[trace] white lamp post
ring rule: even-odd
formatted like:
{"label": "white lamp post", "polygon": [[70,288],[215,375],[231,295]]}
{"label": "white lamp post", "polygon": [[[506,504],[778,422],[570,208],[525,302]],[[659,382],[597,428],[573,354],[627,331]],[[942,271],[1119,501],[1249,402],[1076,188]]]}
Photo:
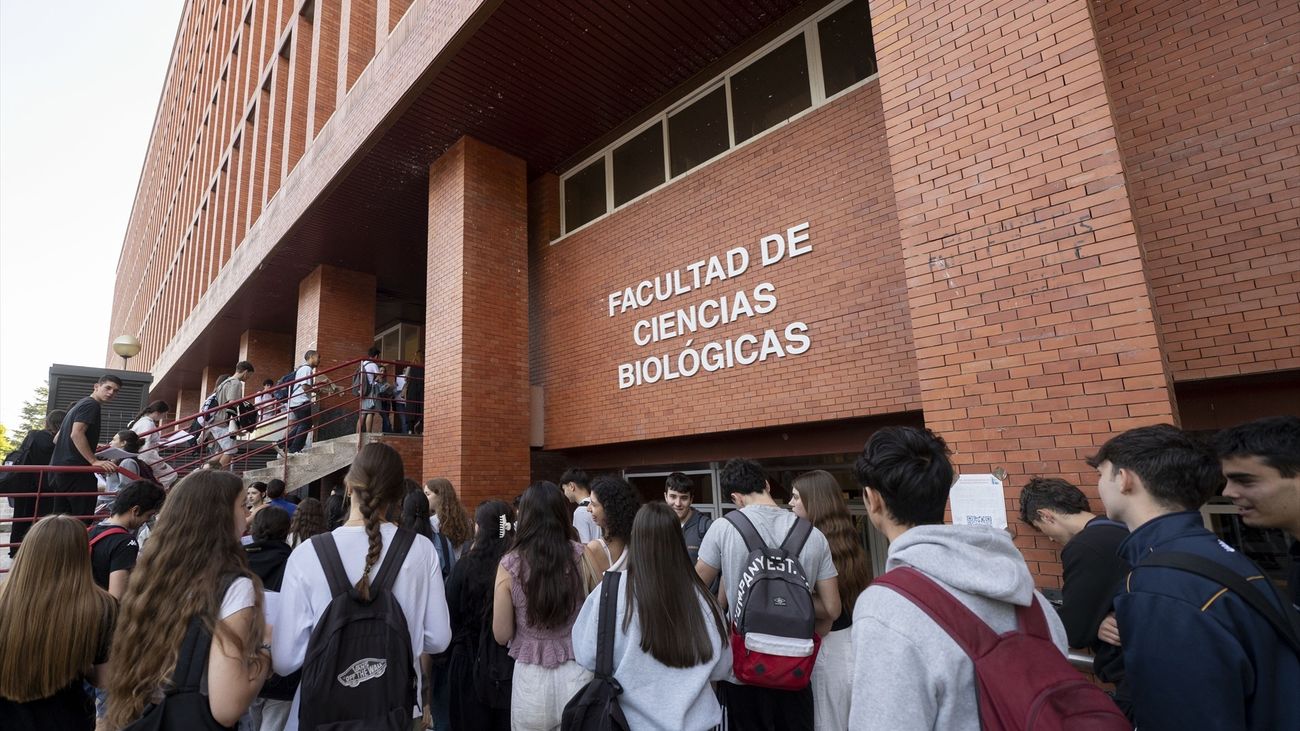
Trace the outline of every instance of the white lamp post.
{"label": "white lamp post", "polygon": [[137,338],[131,335],[121,335],[113,341],[112,345],[113,351],[123,359],[123,370],[127,370],[127,361],[136,355],[141,351],[142,347]]}

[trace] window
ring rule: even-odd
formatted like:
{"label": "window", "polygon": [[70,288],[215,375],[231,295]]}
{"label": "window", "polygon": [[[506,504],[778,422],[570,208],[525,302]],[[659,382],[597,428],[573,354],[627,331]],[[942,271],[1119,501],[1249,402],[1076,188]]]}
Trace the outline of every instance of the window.
{"label": "window", "polygon": [[730,145],[727,121],[725,88],[720,86],[668,118],[671,174],[675,177],[727,150]]}
{"label": "window", "polygon": [[565,230],[570,231],[606,213],[606,195],[605,162],[603,157],[565,180],[564,189],[564,204]]}
{"label": "window", "polygon": [[740,143],[788,119],[812,105],[805,40],[805,36],[801,34],[782,44],[731,77],[732,104],[736,143]]}
{"label": "window", "polygon": [[664,164],[663,128],[661,123],[655,123],[612,151],[614,198],[614,205],[619,206],[663,183],[665,178]]}
{"label": "window", "polygon": [[876,73],[877,67],[871,30],[869,5],[867,0],[855,0],[818,22],[818,32],[825,94],[828,98]]}

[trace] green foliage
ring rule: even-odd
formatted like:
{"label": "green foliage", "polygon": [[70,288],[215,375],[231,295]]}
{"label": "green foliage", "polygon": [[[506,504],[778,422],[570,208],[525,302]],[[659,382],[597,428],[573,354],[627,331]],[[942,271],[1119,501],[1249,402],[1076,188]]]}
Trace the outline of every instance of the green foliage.
{"label": "green foliage", "polygon": [[0,424],[0,459],[16,449],[22,441],[12,442],[7,438],[7,428],[2,424]]}
{"label": "green foliage", "polygon": [[31,398],[24,402],[21,409],[19,426],[15,430],[12,438],[15,445],[20,445],[30,430],[44,429],[48,402],[48,380],[35,389]]}

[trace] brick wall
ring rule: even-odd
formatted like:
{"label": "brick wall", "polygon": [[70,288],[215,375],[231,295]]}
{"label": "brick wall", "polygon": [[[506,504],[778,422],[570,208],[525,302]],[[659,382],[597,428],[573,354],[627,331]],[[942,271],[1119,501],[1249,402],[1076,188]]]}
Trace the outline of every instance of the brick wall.
{"label": "brick wall", "polygon": [[239,360],[248,360],[255,368],[255,373],[251,378],[247,388],[248,394],[262,389],[261,383],[266,379],[277,380],[295,366],[297,354],[294,353],[295,335],[290,333],[277,333],[264,331],[248,330],[241,337]]}
{"label": "brick wall", "polygon": [[[363,357],[374,344],[376,281],[375,276],[321,264],[299,284],[296,334],[293,351],[296,357],[309,349],[316,349],[320,356],[320,369],[324,370],[344,362]],[[351,374],[337,374],[332,377],[346,387]]]}
{"label": "brick wall", "polygon": [[405,476],[422,484],[425,480],[424,476],[423,453],[423,442],[421,437],[386,434],[382,435],[375,435],[374,441],[386,444],[394,449],[401,456],[404,468]]}
{"label": "brick wall", "polygon": [[[1096,500],[1095,477],[1083,458],[1111,434],[1140,425],[1174,420],[1172,393],[1162,361],[1154,313],[1128,198],[1096,41],[1086,0],[956,2],[887,0],[872,4],[883,100],[926,424],[948,439],[964,472],[987,472],[1002,466],[1008,473],[1008,512],[1013,516],[1019,489],[1033,474],[1061,475],[1081,485]],[[1059,570],[1051,542],[1012,520],[1017,540],[1040,583],[1051,584]]]}
{"label": "brick wall", "polygon": [[1092,3],[1129,185],[1172,374],[1182,380],[1300,368],[1300,176],[1295,172],[1300,153],[1300,16],[1293,1],[1269,0],[1229,3],[1206,0],[1146,0],[1142,2],[1106,3]]}
{"label": "brick wall", "polygon": [[[534,182],[532,194],[532,378],[545,389],[545,447],[556,449],[897,412],[919,407],[894,200],[878,88],[873,82],[706,166],[581,231],[550,244],[548,234],[556,230],[558,189],[552,176]],[[782,335],[787,323],[805,321],[811,342],[808,352],[663,382],[619,389],[619,364],[681,351],[772,328]],[[772,312],[640,347],[632,339],[637,320],[744,290],[747,296],[762,282],[774,284],[777,306]],[[609,316],[608,294],[743,245],[752,259],[747,273],[637,310]],[[807,222],[811,253],[763,268],[759,258],[759,239]]]}
{"label": "brick wall", "polygon": [[471,138],[461,138],[430,169],[425,343],[424,474],[445,476],[452,481],[467,506],[505,491],[522,489],[529,480],[528,268],[526,169],[523,161]]}

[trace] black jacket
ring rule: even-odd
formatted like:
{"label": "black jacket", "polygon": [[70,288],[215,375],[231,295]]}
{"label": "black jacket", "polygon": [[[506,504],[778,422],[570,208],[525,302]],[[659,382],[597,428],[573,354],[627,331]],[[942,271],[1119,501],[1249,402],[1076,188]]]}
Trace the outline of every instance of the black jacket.
{"label": "black jacket", "polygon": [[1118,554],[1119,545],[1130,535],[1125,525],[1098,516],[1092,520],[1061,549],[1063,569],[1062,605],[1058,611],[1071,647],[1091,649],[1094,655],[1094,671],[1105,680],[1116,683],[1123,675],[1122,651],[1099,640],[1097,634],[1100,623],[1112,608],[1112,601],[1129,570],[1129,563]]}
{"label": "black jacket", "polygon": [[[49,465],[54,449],[54,434],[44,430],[33,430],[28,432],[19,448],[14,453],[14,465]],[[0,492],[13,493],[35,492],[39,473],[7,473],[1,483]],[[47,488],[50,476],[45,476]]]}
{"label": "black jacket", "polygon": [[282,541],[259,541],[245,546],[250,569],[261,578],[265,590],[279,592],[281,587],[285,566],[292,549],[288,544]]}

